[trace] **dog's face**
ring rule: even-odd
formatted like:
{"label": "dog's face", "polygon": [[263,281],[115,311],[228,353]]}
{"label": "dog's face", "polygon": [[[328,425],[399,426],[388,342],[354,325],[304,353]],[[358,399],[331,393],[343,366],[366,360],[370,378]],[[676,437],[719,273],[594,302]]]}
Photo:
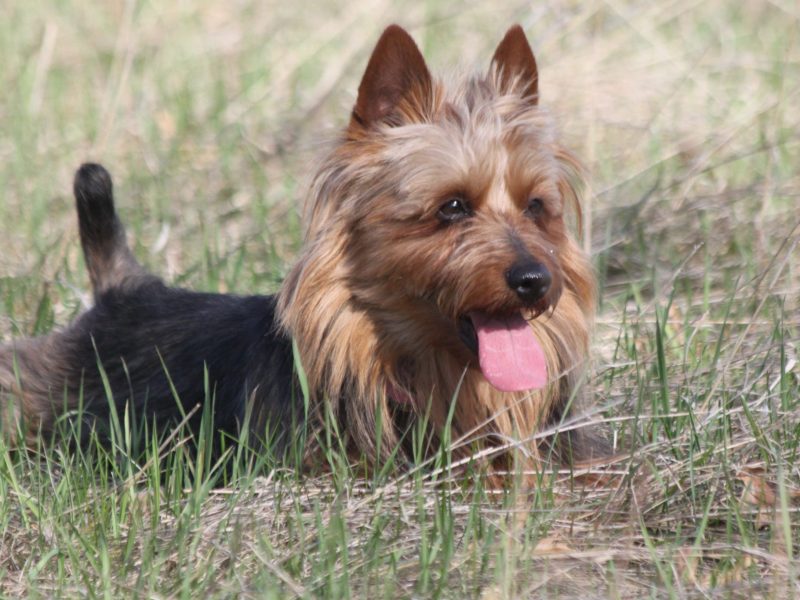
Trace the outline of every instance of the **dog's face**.
{"label": "dog's face", "polygon": [[541,351],[526,321],[555,309],[570,276],[562,261],[569,239],[564,220],[565,209],[577,205],[575,188],[577,164],[558,146],[549,117],[538,105],[537,68],[522,29],[512,28],[498,47],[487,75],[448,86],[433,80],[416,45],[401,28],[390,27],[384,34],[370,59],[344,143],[337,149],[337,172],[329,174],[328,184],[341,186],[330,219],[346,220],[349,287],[355,300],[374,315],[377,327],[395,344],[407,343],[398,353],[427,345],[445,348],[470,363],[476,356],[487,378],[501,390],[540,388],[547,380]]}
{"label": "dog's face", "polygon": [[363,285],[390,283],[398,293],[432,302],[439,312],[454,320],[475,310],[494,314],[527,313],[536,315],[556,306],[564,283],[558,255],[567,238],[564,220],[564,196],[571,193],[563,165],[553,153],[548,126],[540,111],[520,100],[511,108],[507,98],[475,85],[477,93],[484,93],[469,104],[443,96],[432,120],[426,123],[413,123],[380,130],[380,148],[375,155],[381,157],[368,198],[351,213],[353,232],[351,243],[354,277]]}

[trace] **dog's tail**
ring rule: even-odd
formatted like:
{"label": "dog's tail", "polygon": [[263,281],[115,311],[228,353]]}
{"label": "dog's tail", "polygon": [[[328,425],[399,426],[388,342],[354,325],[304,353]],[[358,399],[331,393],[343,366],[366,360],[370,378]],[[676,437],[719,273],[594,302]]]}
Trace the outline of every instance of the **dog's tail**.
{"label": "dog's tail", "polygon": [[74,193],[76,201],[81,242],[95,297],[112,288],[126,287],[139,284],[142,280],[150,277],[131,252],[126,241],[125,230],[115,211],[111,176],[102,165],[91,163],[85,163],[77,170],[74,181]]}
{"label": "dog's tail", "polygon": [[[0,346],[0,435],[14,446],[22,440],[33,444],[37,434],[51,432],[58,417],[66,409],[72,409],[74,397],[65,397],[66,385],[84,385],[80,366],[93,364],[95,357],[84,360],[78,354],[79,343],[92,333],[74,324],[64,329],[34,338],[20,339]],[[96,300],[111,290],[129,291],[159,279],[148,273],[135,259],[126,242],[124,227],[115,213],[112,181],[108,172],[102,165],[86,163],[79,168],[73,181],[81,243]]]}

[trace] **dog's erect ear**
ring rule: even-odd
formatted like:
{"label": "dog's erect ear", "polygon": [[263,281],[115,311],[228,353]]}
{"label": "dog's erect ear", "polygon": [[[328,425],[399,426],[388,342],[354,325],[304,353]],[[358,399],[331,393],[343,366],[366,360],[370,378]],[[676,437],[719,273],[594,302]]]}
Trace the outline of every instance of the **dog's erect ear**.
{"label": "dog's erect ear", "polygon": [[431,78],[423,57],[410,35],[398,25],[391,25],[384,31],[371,56],[359,87],[357,100],[352,115],[354,122],[367,127],[387,119],[402,99],[412,92],[419,92],[429,97],[431,86]]}
{"label": "dog's erect ear", "polygon": [[492,66],[499,73],[501,85],[507,90],[513,85],[518,87],[526,97],[530,98],[532,104],[538,104],[538,72],[534,55],[523,30],[520,25],[514,25],[509,29],[497,48],[492,59]]}

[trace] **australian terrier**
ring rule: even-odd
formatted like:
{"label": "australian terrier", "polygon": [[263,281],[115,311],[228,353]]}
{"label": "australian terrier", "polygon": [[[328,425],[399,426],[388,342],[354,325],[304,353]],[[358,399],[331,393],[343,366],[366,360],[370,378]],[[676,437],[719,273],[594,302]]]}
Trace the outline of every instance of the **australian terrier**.
{"label": "australian terrier", "polygon": [[247,297],[193,292],[169,287],[140,266],[126,244],[124,229],[115,213],[110,175],[100,165],[85,164],[77,172],[74,187],[82,244],[96,305],[64,329],[42,337],[18,340],[0,348],[0,386],[6,435],[28,444],[40,434],[52,434],[61,418],[80,414],[83,433],[103,431],[115,411],[128,410],[164,430],[183,420],[198,428],[197,404],[213,402],[213,427],[236,437],[245,426],[251,438],[286,444],[303,419],[319,427],[323,413],[333,416],[352,453],[371,458],[409,451],[404,435],[413,423],[427,422],[430,440],[451,440],[457,456],[498,448],[491,465],[501,465],[510,446],[536,461],[542,430],[564,416],[584,370],[595,301],[595,286],[589,261],[568,229],[580,220],[581,169],[573,155],[560,145],[548,113],[538,106],[538,68],[522,28],[512,27],[496,49],[487,73],[449,85],[432,77],[414,41],[401,27],[389,26],[379,40],[368,63],[349,123],[313,177],[307,201],[305,244],[277,295]]}

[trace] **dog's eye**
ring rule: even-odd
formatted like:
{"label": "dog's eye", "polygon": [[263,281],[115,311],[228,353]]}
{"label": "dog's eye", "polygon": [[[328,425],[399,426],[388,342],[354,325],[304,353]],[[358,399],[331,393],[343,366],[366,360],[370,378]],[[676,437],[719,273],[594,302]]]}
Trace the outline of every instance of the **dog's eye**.
{"label": "dog's eye", "polygon": [[462,198],[457,196],[450,198],[441,205],[437,213],[437,217],[442,221],[448,223],[458,221],[469,217],[473,214],[468,202]]}
{"label": "dog's eye", "polygon": [[532,218],[535,219],[539,217],[543,214],[544,210],[544,200],[538,197],[534,197],[528,201],[528,205],[525,212]]}

